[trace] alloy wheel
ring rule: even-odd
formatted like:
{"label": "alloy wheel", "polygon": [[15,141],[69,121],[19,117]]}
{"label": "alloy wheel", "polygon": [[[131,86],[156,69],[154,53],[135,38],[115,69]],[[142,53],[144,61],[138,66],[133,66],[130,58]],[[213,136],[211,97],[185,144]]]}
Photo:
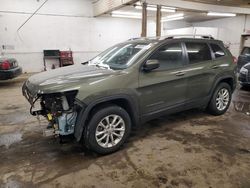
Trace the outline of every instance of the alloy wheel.
{"label": "alloy wheel", "polygon": [[96,127],[95,137],[97,142],[100,146],[104,148],[108,148],[116,146],[122,139],[124,135],[125,131],[125,123],[122,117],[118,115],[113,114],[105,117],[99,122],[97,128]]}
{"label": "alloy wheel", "polygon": [[224,88],[220,89],[217,95],[216,100],[216,106],[219,111],[221,111],[225,110],[229,102],[230,98],[228,89]]}

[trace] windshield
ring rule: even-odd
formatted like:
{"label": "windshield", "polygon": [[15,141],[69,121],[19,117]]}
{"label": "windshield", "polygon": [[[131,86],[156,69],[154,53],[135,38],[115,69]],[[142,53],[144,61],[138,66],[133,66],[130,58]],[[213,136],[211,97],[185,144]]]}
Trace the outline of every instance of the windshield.
{"label": "windshield", "polygon": [[143,53],[153,45],[150,43],[126,43],[124,44],[119,44],[110,48],[99,55],[97,56],[93,59],[89,61],[89,65],[93,65],[114,69],[124,69],[128,67],[132,64],[133,60]]}

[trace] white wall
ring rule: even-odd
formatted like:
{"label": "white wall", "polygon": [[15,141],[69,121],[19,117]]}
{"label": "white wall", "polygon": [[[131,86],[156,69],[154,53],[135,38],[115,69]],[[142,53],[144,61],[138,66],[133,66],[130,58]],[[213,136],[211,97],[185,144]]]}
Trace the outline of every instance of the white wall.
{"label": "white wall", "polygon": [[43,70],[43,49],[55,49],[66,50],[71,49],[73,52],[75,62],[80,63],[89,59],[105,49],[119,42],[132,38],[140,36],[141,28],[141,21],[133,19],[125,19],[106,17],[93,18],[91,0],[50,0],[39,10],[38,15],[33,16],[17,33],[17,30],[20,26],[44,1],[40,0],[0,0],[0,45],[7,45],[14,46],[14,49],[2,50],[3,56],[16,57],[25,72],[35,72]]}
{"label": "white wall", "polygon": [[193,26],[191,25],[193,24],[182,20],[175,20],[177,21],[164,22],[163,25],[163,29],[165,33],[168,29],[169,30],[183,28],[189,27]]}
{"label": "white wall", "polygon": [[212,27],[183,27],[185,28],[171,29],[165,30],[164,33],[166,35],[210,35],[215,38],[218,38],[218,28]]}
{"label": "white wall", "polygon": [[[50,0],[39,10],[38,14],[33,17],[17,33],[17,30],[21,25],[45,0],[0,0],[0,46],[5,45],[10,45],[10,50],[0,50],[4,56],[13,57],[17,58],[20,64],[26,72],[34,72],[43,70],[43,49],[49,49],[72,50],[74,55],[74,59],[76,63],[84,62],[110,46],[130,38],[139,37],[141,32],[141,20],[104,17],[93,17],[91,0]],[[233,18],[227,18],[209,21],[194,23],[190,23],[183,21],[166,22],[163,26],[163,35],[167,35],[169,30],[176,34],[176,29],[181,30],[190,30],[191,27],[200,28],[201,34],[207,34],[208,31],[217,31],[217,37],[227,43],[230,43],[230,50],[236,57],[239,53],[240,38],[244,28],[250,29],[250,16],[245,20],[245,16],[238,16]],[[149,19],[148,26],[148,36],[155,36],[155,22]]]}
{"label": "white wall", "polygon": [[211,27],[218,28],[218,39],[222,40],[223,41],[227,44],[230,44],[230,50],[234,56],[239,56],[240,46],[241,35],[242,35],[244,31],[244,26],[246,30],[250,30],[250,16],[246,17],[246,19],[245,20],[245,16],[238,16],[236,17],[220,19],[209,21],[194,23],[193,24],[194,26],[199,27]]}
{"label": "white wall", "polygon": [[244,32],[248,30],[250,34],[250,15],[246,16],[246,18],[243,14],[242,16],[240,16],[229,18],[218,19],[207,21],[193,23],[189,23],[184,21],[178,21],[168,22],[164,23],[163,28],[164,26],[164,35],[185,34],[193,34],[195,29],[196,30],[196,34],[207,35],[211,35],[217,39],[222,40],[225,44],[229,45],[230,50],[234,56],[238,56],[240,52],[240,48],[241,36]]}

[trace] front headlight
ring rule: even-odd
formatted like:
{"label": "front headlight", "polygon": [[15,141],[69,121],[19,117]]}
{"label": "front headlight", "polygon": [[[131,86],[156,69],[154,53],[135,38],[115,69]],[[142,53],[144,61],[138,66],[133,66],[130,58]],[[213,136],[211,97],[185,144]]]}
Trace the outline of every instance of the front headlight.
{"label": "front headlight", "polygon": [[244,67],[243,66],[240,70],[240,73],[244,74],[248,74],[248,69],[247,69]]}

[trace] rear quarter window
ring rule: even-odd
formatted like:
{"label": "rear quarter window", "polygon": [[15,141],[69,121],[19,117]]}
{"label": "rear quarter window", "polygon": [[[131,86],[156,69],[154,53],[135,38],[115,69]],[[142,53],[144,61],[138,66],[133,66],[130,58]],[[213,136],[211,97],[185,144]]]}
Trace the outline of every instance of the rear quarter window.
{"label": "rear quarter window", "polygon": [[219,45],[215,44],[210,44],[210,45],[215,56],[215,58],[218,58],[226,56],[226,53],[225,52]]}

